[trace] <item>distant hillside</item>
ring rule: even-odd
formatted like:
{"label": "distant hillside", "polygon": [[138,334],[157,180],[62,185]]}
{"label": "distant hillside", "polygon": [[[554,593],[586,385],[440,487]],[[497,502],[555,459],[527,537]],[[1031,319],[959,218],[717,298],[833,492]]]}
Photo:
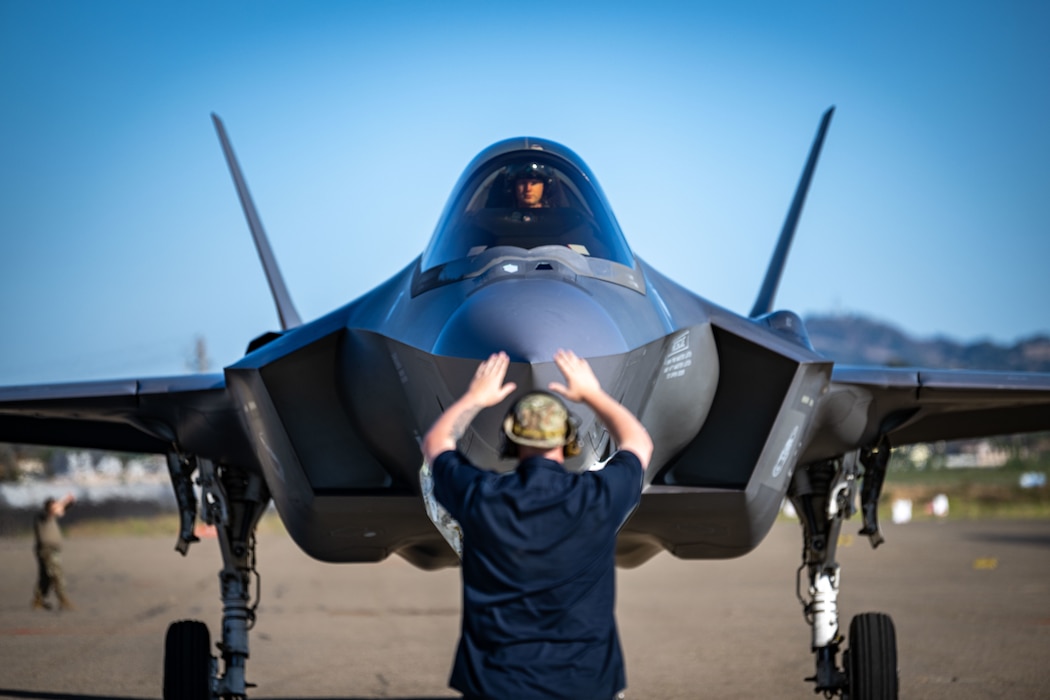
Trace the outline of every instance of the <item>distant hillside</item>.
{"label": "distant hillside", "polygon": [[991,370],[1050,372],[1050,336],[1034,336],[1011,346],[999,345],[989,342],[965,344],[941,337],[926,339],[915,339],[889,324],[854,315],[816,315],[805,318],[805,323],[814,348],[839,363],[845,364],[939,368],[957,368]]}

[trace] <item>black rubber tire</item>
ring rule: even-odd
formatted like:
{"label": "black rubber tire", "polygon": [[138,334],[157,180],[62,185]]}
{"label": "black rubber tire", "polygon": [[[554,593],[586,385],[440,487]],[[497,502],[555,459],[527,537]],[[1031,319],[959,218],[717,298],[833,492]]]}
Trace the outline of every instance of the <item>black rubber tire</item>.
{"label": "black rubber tire", "polygon": [[891,618],[883,613],[864,613],[853,618],[850,625],[847,670],[849,678],[849,700],[897,700],[899,689],[899,677],[895,628]]}
{"label": "black rubber tire", "polygon": [[210,636],[208,628],[203,622],[191,620],[183,620],[172,623],[167,630],[165,645],[163,691],[163,700],[211,700],[211,684],[212,658],[210,652]]}

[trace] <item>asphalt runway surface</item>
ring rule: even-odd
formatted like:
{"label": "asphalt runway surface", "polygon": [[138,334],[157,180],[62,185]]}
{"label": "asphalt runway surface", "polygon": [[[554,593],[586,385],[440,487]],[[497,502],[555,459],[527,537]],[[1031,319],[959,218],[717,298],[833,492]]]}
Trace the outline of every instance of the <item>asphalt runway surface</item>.
{"label": "asphalt runway surface", "polygon": [[[845,533],[838,555],[843,570],[840,603],[844,630],[851,615],[866,611],[884,611],[894,618],[898,635],[902,699],[1050,698],[1050,520],[885,524],[886,544],[872,552],[865,538]],[[65,613],[29,610],[36,565],[27,536],[0,539],[0,697],[51,700],[153,699],[161,696],[164,633],[171,620],[199,618],[208,624],[214,641],[220,628],[219,553],[215,540],[196,543],[185,560],[173,551],[172,537],[70,537],[63,555],[69,591],[79,610]],[[284,534],[261,534],[257,552],[263,588],[246,672],[255,698],[386,698],[419,699],[458,697],[446,685],[458,635],[459,570],[424,573],[396,558],[374,565],[331,565],[308,559]],[[802,550],[799,526],[780,522],[753,554],[728,561],[681,561],[664,554],[636,569],[619,571],[618,616],[627,664],[628,698],[815,698],[811,685],[802,680],[813,672],[809,630],[795,596],[795,574]],[[851,520],[843,531],[855,534],[860,524]]]}

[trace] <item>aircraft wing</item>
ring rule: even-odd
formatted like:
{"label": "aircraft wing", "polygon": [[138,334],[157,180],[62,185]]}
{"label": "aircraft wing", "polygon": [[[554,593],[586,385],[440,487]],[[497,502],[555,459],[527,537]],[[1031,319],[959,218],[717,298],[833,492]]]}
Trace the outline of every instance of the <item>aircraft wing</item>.
{"label": "aircraft wing", "polygon": [[887,436],[892,446],[917,443],[1050,430],[1050,373],[1018,373],[985,371],[837,366],[833,369],[831,387],[822,404],[820,422],[823,429],[808,452],[812,458],[830,457],[861,446],[875,444],[881,436]]}
{"label": "aircraft wing", "polygon": [[223,374],[194,374],[174,377],[0,387],[0,441],[5,442],[152,453],[189,452],[216,460],[251,465],[256,463],[237,414],[236,406],[227,391]]}

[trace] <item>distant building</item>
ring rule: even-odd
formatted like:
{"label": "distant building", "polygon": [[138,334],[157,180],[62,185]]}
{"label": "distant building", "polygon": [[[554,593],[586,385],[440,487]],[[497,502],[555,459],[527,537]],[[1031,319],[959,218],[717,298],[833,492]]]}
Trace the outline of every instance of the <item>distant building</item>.
{"label": "distant building", "polygon": [[967,446],[968,450],[946,455],[945,467],[950,468],[996,468],[1004,466],[1008,461],[1011,455],[1009,450],[1005,448],[996,448],[989,441],[982,440]]}

